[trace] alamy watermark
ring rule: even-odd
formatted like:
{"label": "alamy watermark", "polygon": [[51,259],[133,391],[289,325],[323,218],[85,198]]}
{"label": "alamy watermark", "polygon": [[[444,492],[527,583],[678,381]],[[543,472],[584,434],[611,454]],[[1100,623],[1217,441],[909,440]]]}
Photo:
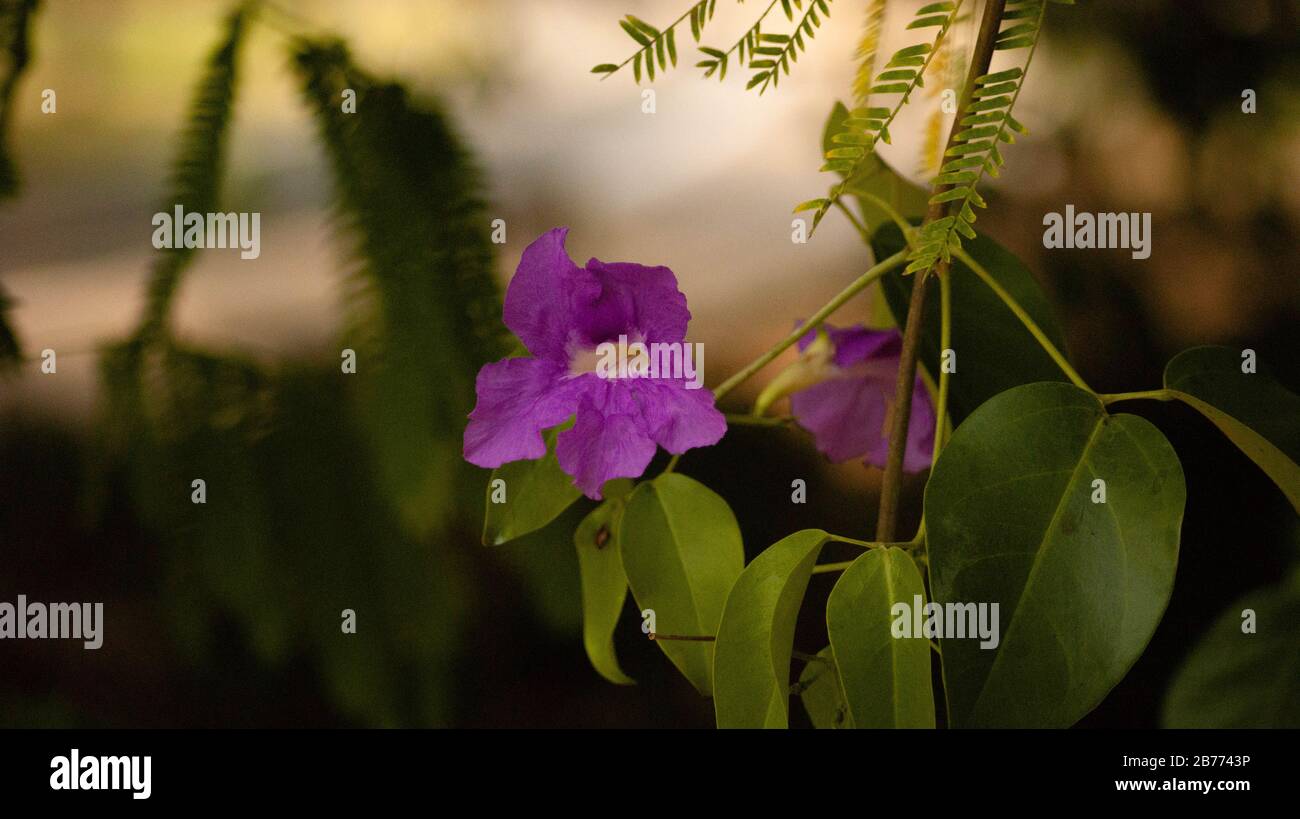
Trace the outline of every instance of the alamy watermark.
{"label": "alamy watermark", "polygon": [[103,603],[52,603],[28,602],[26,596],[19,594],[16,603],[0,602],[0,639],[81,639],[85,649],[98,650],[103,644]]}
{"label": "alamy watermark", "polygon": [[50,784],[51,790],[126,790],[132,792],[132,798],[137,800],[148,799],[151,794],[151,756],[80,756],[79,749],[73,748],[67,756],[59,755],[52,758]]}
{"label": "alamy watermark", "polygon": [[1043,244],[1045,248],[1054,249],[1126,248],[1132,250],[1132,259],[1148,259],[1151,252],[1151,213],[1076,213],[1072,204],[1066,206],[1064,215],[1054,212],[1046,213],[1043,218],[1044,231]]}
{"label": "alamy watermark", "polygon": [[894,638],[956,639],[979,638],[981,649],[996,649],[1000,641],[999,632],[999,603],[923,603],[922,595],[914,595],[912,606],[905,602],[896,602],[891,608],[891,615],[894,619],[891,628],[891,633]]}
{"label": "alamy watermark", "polygon": [[671,342],[629,342],[627,335],[620,335],[617,342],[603,342],[596,347],[594,371],[600,378],[607,379],[644,378],[685,380],[685,389],[701,389],[704,379],[703,370],[704,352],[702,343]]}
{"label": "alamy watermark", "polygon": [[155,228],[152,238],[153,246],[157,249],[241,248],[241,259],[257,259],[260,255],[260,213],[185,213],[182,205],[176,204],[173,213],[157,212],[151,222]]}

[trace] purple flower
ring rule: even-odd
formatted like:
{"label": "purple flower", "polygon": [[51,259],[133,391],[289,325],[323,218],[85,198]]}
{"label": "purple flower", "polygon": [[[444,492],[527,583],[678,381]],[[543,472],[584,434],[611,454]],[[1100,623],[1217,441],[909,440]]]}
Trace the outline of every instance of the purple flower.
{"label": "purple flower", "polygon": [[464,458],[477,466],[494,468],[511,461],[541,458],[547,451],[541,432],[574,418],[574,426],[558,434],[556,453],[560,466],[589,498],[600,499],[602,484],[611,479],[640,477],[660,445],[673,454],[716,443],[726,431],[725,417],[714,407],[711,391],[689,388],[686,380],[671,373],[619,378],[592,369],[598,346],[618,343],[621,337],[645,344],[681,344],[691,315],[670,269],[591,260],[581,269],[569,258],[564,246],[568,228],[556,228],[542,235],[526,249],[508,289],[504,307],[504,323],[523,343],[532,357],[510,358],[482,367],[476,381],[477,403],[464,434]]}
{"label": "purple flower", "polygon": [[[841,329],[825,325],[823,338],[816,332],[809,332],[798,344],[816,373],[816,384],[791,395],[791,411],[799,423],[813,434],[818,450],[836,463],[863,457],[870,464],[884,468],[888,455],[888,442],[901,350],[901,334],[896,330],[872,330],[859,325]],[[934,437],[935,412],[928,392],[918,375],[915,385],[903,468],[910,473],[925,469],[931,462]]]}

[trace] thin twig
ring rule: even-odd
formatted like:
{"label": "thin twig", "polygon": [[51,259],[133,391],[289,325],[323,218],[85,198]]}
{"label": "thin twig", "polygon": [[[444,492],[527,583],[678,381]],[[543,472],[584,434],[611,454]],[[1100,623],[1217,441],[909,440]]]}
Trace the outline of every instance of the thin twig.
{"label": "thin twig", "polygon": [[[876,533],[876,540],[887,541],[895,539],[904,457],[910,420],[918,351],[923,321],[928,270],[917,271],[907,314],[891,421],[888,456],[883,479]],[[973,94],[977,79],[988,72],[1006,0],[987,0],[959,108],[947,141],[948,147],[952,147]],[[926,217],[927,223],[944,217],[948,203],[931,204]],[[942,262],[934,268],[934,274],[942,277],[948,274],[947,263]],[[937,195],[947,190],[950,185],[936,185],[933,192]]]}

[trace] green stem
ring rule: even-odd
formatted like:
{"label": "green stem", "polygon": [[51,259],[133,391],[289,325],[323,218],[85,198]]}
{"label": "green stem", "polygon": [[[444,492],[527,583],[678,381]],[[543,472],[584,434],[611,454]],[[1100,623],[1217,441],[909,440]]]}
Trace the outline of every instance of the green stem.
{"label": "green stem", "polygon": [[857,230],[865,243],[870,244],[870,233],[867,227],[863,223],[842,201],[837,199],[834,204],[841,210]]}
{"label": "green stem", "polygon": [[866,549],[874,549],[883,548],[888,544],[883,544],[876,542],[870,542],[833,534],[828,535],[829,541],[856,545]]}
{"label": "green stem", "polygon": [[828,534],[828,540],[831,542],[836,542],[854,545],[867,549],[884,549],[894,547],[906,550],[914,549],[921,541],[915,539],[911,541],[901,542],[887,542],[865,541],[835,534]]}
{"label": "green stem", "polygon": [[797,651],[792,651],[791,657],[809,663],[815,663],[828,664],[826,658],[813,654],[809,654],[795,650]]}
{"label": "green stem", "polygon": [[951,274],[940,276],[941,314],[940,369],[933,452],[931,465],[936,464],[944,444],[950,374],[942,363],[943,351],[951,349]]}
{"label": "green stem", "polygon": [[924,514],[918,526],[917,531],[913,538],[908,545],[911,549],[916,549],[926,545],[926,531]]}
{"label": "green stem", "polygon": [[1145,399],[1164,401],[1176,400],[1175,392],[1167,389],[1159,389],[1146,391],[1112,394],[1103,394],[1098,396],[1104,404],[1108,405],[1119,401]]}
{"label": "green stem", "polygon": [[714,392],[715,402],[719,402],[728,393],[747,380],[810,332],[818,327],[835,312],[852,298],[881,276],[905,263],[907,258],[907,250],[897,253],[878,263],[849,285],[818,311],[806,322],[765,353],[722,383]]}
{"label": "green stem", "polygon": [[[868,550],[877,549],[898,548],[909,551],[916,548],[919,544],[917,539],[907,542],[887,543],[869,542],[832,534],[827,536],[829,541],[856,545]],[[816,574],[828,573],[845,570],[856,561],[851,561],[823,564],[814,567],[811,573]]]}
{"label": "green stem", "polygon": [[881,210],[899,227],[905,241],[910,247],[913,243],[913,237],[914,229],[890,203],[881,197],[867,192],[861,192],[856,195],[861,199],[869,201]]}
{"label": "green stem", "polygon": [[854,561],[846,561],[837,563],[824,564],[816,566],[812,569],[812,574],[821,574],[842,571],[851,566]]}
{"label": "green stem", "polygon": [[775,416],[771,417],[729,413],[724,415],[728,425],[762,427],[784,427],[794,425],[795,419],[790,416]]}
{"label": "green stem", "polygon": [[1089,392],[1094,392],[1068,362],[1062,354],[1009,292],[1003,288],[985,268],[971,257],[964,249],[958,248],[953,250],[953,255],[957,257],[982,279],[1017,317],[1070,380],[1077,386]]}

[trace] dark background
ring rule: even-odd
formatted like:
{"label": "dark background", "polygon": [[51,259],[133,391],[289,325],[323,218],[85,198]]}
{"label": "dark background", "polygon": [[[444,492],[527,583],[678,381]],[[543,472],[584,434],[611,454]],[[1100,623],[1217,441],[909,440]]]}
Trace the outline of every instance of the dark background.
{"label": "dark background", "polygon": [[[369,384],[340,385],[334,323],[304,320],[290,299],[256,315],[203,307],[248,282],[207,270],[179,306],[188,343],[230,358],[269,338],[274,350],[259,365],[274,381],[270,428],[254,430],[258,419],[162,415],[148,447],[121,433],[105,416],[99,348],[125,332],[93,323],[95,314],[135,316],[138,305],[99,299],[95,277],[132,267],[122,291],[137,297],[150,256],[135,239],[129,262],[112,256],[113,236],[146,223],[161,190],[170,146],[133,160],[156,168],[147,184],[80,170],[41,147],[51,126],[38,120],[40,72],[79,40],[70,4],[53,2],[35,20],[33,67],[9,142],[28,187],[0,209],[0,281],[17,293],[17,326],[30,360],[0,382],[0,598],[105,603],[105,644],[94,653],[71,641],[0,641],[0,723],[9,726],[711,726],[712,711],[642,635],[630,601],[617,637],[620,658],[637,687],[609,686],[590,669],[582,649],[576,560],[569,537],[586,501],[545,532],[500,548],[478,545],[484,473],[438,461],[449,481],[438,497],[392,496],[364,425],[343,409]],[[1293,391],[1300,391],[1297,345],[1300,118],[1295,99],[1300,23],[1295,2],[1152,2],[1053,9],[1049,59],[1030,79],[1081,103],[1008,151],[1008,171],[981,226],[1021,256],[1053,295],[1077,368],[1099,392],[1151,389],[1174,352],[1201,342],[1248,348]],[[1142,659],[1081,727],[1155,727],[1169,679],[1199,636],[1241,593],[1279,580],[1300,554],[1300,528],[1280,491],[1206,421],[1182,406],[1142,403],[1124,407],[1153,420],[1178,451],[1189,487],[1177,581],[1167,613]],[[685,246],[673,263],[693,304],[693,328],[715,351],[710,383],[772,342],[789,325],[781,293],[691,270],[710,257],[710,235],[680,233],[690,207],[659,204],[609,214],[613,236],[640,235],[624,243],[601,241],[602,221],[571,187],[546,194],[546,170],[529,177],[491,134],[493,98],[540,91],[518,78],[522,68],[489,61],[437,71],[439,90],[485,177],[486,215],[505,214],[512,239],[494,263],[503,282],[526,241],[553,223],[575,223],[575,240],[601,255],[652,261],[624,245]],[[748,557],[795,529],[814,526],[867,538],[879,477],[856,465],[828,469],[799,432],[741,429],[713,449],[688,454],[680,469],[720,492],[741,522]],[[178,27],[179,93],[151,112],[170,145],[226,7],[189,3],[152,34],[147,18],[162,7],[145,3],[90,15],[136,15],[115,47],[149,70],[159,43]],[[1140,263],[1123,251],[1043,251],[1040,216],[1069,202],[1081,210],[1151,210],[1155,221],[1153,258]],[[236,174],[230,198],[270,212],[328,198],[324,157],[298,155],[282,170]],[[819,304],[864,262],[860,246],[831,230],[813,274],[777,270],[806,306]],[[582,3],[603,27],[549,33],[580,40],[578,62],[589,66],[626,47],[613,26],[621,5]],[[459,5],[380,4],[384,21],[435,17],[469,37],[484,21],[457,18]],[[805,196],[763,193],[765,169],[748,169],[745,186],[774,217],[765,240],[788,246],[784,207]],[[39,381],[37,352],[69,336],[84,348],[59,359],[73,380],[66,394]],[[810,589],[795,648],[813,653],[825,643],[818,621],[831,580],[820,575]],[[734,215],[716,219],[717,242],[744,243],[756,224]],[[856,11],[835,19],[842,33],[824,63],[841,65],[857,28]],[[208,520],[189,518],[189,477],[209,478]],[[819,122],[809,122],[798,187],[811,189]],[[573,72],[557,81],[573,96],[620,93]],[[814,65],[800,91],[824,111],[832,99]],[[664,104],[704,81],[681,70],[662,84]],[[746,109],[750,128],[770,128],[787,113],[773,104]],[[74,129],[112,131],[114,120],[78,121],[74,94],[60,92]],[[922,482],[914,478],[906,489],[904,530],[915,525]],[[219,406],[223,381],[210,373],[196,377],[196,390]],[[381,43],[359,23],[353,34],[360,63]],[[328,241],[300,242],[292,259],[329,257]],[[486,24],[499,25],[520,3],[487,3]],[[788,503],[791,478],[809,479],[809,504]],[[302,3],[301,16],[327,25],[335,7]],[[572,151],[598,153],[598,136],[577,130]],[[1241,89],[1257,89],[1260,112],[1243,120]],[[280,329],[315,323],[325,329],[258,336],[257,322]],[[339,634],[339,611],[357,610],[359,634]],[[254,89],[273,60],[259,58],[242,82]],[[258,91],[238,126],[257,132]],[[286,274],[286,293],[320,285]],[[563,168],[565,157],[542,154],[531,165]],[[706,285],[747,294],[719,302]],[[721,211],[738,201],[725,189],[711,206]],[[269,215],[262,226],[269,254],[276,224]],[[740,97],[735,84],[698,93]],[[546,3],[542,13],[573,12],[563,3]],[[687,168],[673,191],[691,191]],[[133,213],[119,231],[114,209]],[[670,127],[691,137],[689,118]],[[670,12],[647,3],[649,20]],[[260,300],[245,290],[235,304]]]}

